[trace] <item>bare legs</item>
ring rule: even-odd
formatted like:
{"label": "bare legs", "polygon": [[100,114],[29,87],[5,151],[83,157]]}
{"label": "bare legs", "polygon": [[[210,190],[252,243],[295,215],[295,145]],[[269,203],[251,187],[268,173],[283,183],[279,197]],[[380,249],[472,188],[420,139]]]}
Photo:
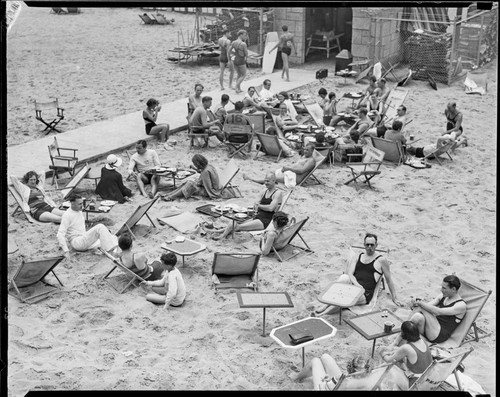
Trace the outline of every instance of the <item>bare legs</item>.
{"label": "bare legs", "polygon": [[245,64],[243,65],[235,65],[235,66],[237,73],[236,85],[235,89],[237,93],[242,93],[241,84],[245,78],[247,73],[247,69]]}
{"label": "bare legs", "polygon": [[151,184],[152,188],[151,190],[151,194],[147,195],[145,188],[145,184],[150,182],[147,176],[142,173],[139,173],[137,178],[136,179],[137,184],[140,192],[143,196],[153,198],[156,194],[158,190],[158,188],[160,177],[156,175],[153,175],[151,179]]}
{"label": "bare legs", "polygon": [[159,141],[161,142],[165,142],[168,140],[169,136],[169,124],[162,124],[152,127],[152,128],[149,135],[153,135],[158,136]]}
{"label": "bare legs", "polygon": [[227,65],[229,69],[229,88],[233,88],[232,84],[234,73],[234,68],[231,62],[226,63],[220,63],[220,77],[219,75],[220,86],[221,90],[224,90],[224,73],[226,66]]}
{"label": "bare legs", "polygon": [[[251,220],[244,222],[240,224],[235,224],[234,229],[235,232],[240,231],[247,231],[264,230],[264,226],[262,222],[258,220]],[[213,237],[214,240],[218,240],[223,238],[227,238],[233,231],[233,224],[231,221],[228,225],[224,231],[221,236]]]}
{"label": "bare legs", "polygon": [[288,56],[286,53],[282,52],[281,54],[282,56],[283,64],[283,68],[281,76],[282,79],[284,76],[285,73],[286,75],[286,81],[290,81],[289,76],[289,65]]}
{"label": "bare legs", "polygon": [[[244,180],[248,180],[258,184],[262,185],[265,183],[265,179],[255,179],[248,176],[247,174],[243,173],[242,176]],[[280,175],[276,177],[276,182],[283,183],[284,183],[284,177]]]}
{"label": "bare legs", "polygon": [[441,329],[441,326],[435,316],[429,312],[420,308],[408,319],[416,324],[419,330],[420,334],[425,336],[429,341],[435,340],[439,334]]}
{"label": "bare legs", "polygon": [[50,212],[45,212],[40,215],[39,220],[42,222],[50,222],[59,223],[61,222],[61,218],[64,213],[65,212],[56,208],[55,208]]}
{"label": "bare legs", "polygon": [[158,304],[165,304],[166,295],[166,291],[164,287],[152,287],[152,289],[153,293],[150,293],[146,295],[146,300],[153,303]]}
{"label": "bare legs", "polygon": [[314,389],[318,390],[320,384],[325,377],[326,376],[329,380],[333,377],[338,380],[341,377],[342,373],[334,358],[329,355],[325,353],[319,358],[315,357],[309,362],[306,365],[298,374],[294,374],[290,377],[296,381],[301,381],[307,377],[313,377],[313,381]]}

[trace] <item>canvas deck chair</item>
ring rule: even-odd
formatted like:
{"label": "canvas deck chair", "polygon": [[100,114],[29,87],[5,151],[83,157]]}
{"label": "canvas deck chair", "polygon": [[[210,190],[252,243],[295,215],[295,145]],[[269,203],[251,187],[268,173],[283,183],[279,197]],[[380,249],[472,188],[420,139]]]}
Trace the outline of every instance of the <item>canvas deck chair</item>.
{"label": "canvas deck chair", "polygon": [[447,378],[454,373],[459,390],[462,390],[461,384],[458,377],[457,372],[459,366],[464,360],[473,350],[473,348],[469,349],[455,354],[450,357],[443,358],[438,360],[434,360],[424,372],[413,384],[409,389],[409,391],[422,391],[447,390],[445,384]]}
{"label": "canvas deck chair", "polygon": [[328,148],[327,150],[327,154],[323,155],[316,150],[314,150],[313,155],[313,156],[315,160],[315,166],[297,186],[301,186],[305,185],[307,181],[312,181],[312,184],[317,184],[319,185],[324,183],[315,175],[314,174],[319,167],[327,161],[333,148]]}
{"label": "canvas deck chair", "polygon": [[61,290],[58,286],[54,286],[43,280],[51,272],[62,287],[63,285],[53,270],[64,258],[64,256],[46,258],[33,261],[25,262],[24,260],[9,283],[8,292],[19,299],[22,303],[34,303],[44,299],[53,294]]}
{"label": "canvas deck chair", "polygon": [[485,304],[492,292],[491,290],[485,291],[469,283],[462,278],[460,278],[461,286],[459,290],[459,293],[466,303],[467,308],[465,316],[462,321],[447,340],[437,345],[446,348],[454,348],[459,347],[466,343],[473,341],[478,341],[483,338],[492,334],[492,332],[487,332],[477,326],[476,321]]}
{"label": "canvas deck chair", "polygon": [[231,124],[225,123],[223,129],[225,136],[225,144],[229,150],[234,149],[234,151],[228,155],[231,158],[238,154],[243,158],[247,158],[247,153],[243,152],[246,148],[249,153],[252,145],[253,137],[253,126],[249,125]]}
{"label": "canvas deck chair", "polygon": [[165,25],[171,24],[176,21],[172,18],[171,20],[167,20],[163,14],[157,14],[156,17],[155,17],[158,24]]}
{"label": "canvas deck chair", "polygon": [[385,153],[384,157],[384,161],[387,161],[395,163],[399,166],[405,161],[405,154],[402,145],[398,140],[397,142],[388,140],[382,138],[374,137],[370,137],[373,147],[380,150]]}
{"label": "canvas deck chair", "polygon": [[[373,391],[380,390],[380,386],[383,380],[387,377],[389,372],[394,364],[384,364],[373,369],[373,371],[380,370],[377,378],[373,380],[373,385],[368,389]],[[353,390],[349,389],[348,382],[349,379],[360,375],[364,372],[359,371],[361,372],[357,372],[347,375],[343,372],[332,391],[343,390]]]}
{"label": "canvas deck chair", "polygon": [[67,13],[63,8],[59,7],[52,7],[51,9],[51,13],[60,14],[65,14]]}
{"label": "canvas deck chair", "polygon": [[[56,136],[52,144],[48,146],[48,149],[51,162],[51,165],[49,165],[49,169],[53,171],[52,185],[58,177],[58,172],[67,172],[73,177],[78,160],[76,153],[79,149],[59,147]],[[72,155],[63,155],[67,152],[72,152]]]}
{"label": "canvas deck chair", "polygon": [[190,148],[194,148],[194,141],[199,139],[203,139],[205,144],[201,147],[208,147],[209,138],[209,134],[205,132],[201,133],[197,133],[193,132],[191,122],[191,118],[192,114],[195,110],[191,108],[189,101],[187,104],[188,114],[186,118],[187,118],[187,134],[188,138],[190,141]]}
{"label": "canvas deck chair", "polygon": [[[101,248],[99,246],[98,250],[102,252],[107,258],[113,262],[113,267],[104,277],[103,275],[102,281],[106,282],[110,286],[117,292],[121,294],[126,291],[128,287],[132,285],[132,286],[137,287],[136,282],[147,281],[126,267],[115,257]],[[128,281],[124,287],[120,289],[112,283],[108,278],[116,269],[121,270],[126,276]]]}
{"label": "canvas deck chair", "polygon": [[[47,127],[41,132],[46,132],[45,135],[53,131],[60,133],[62,132],[55,127],[64,119],[64,109],[59,106],[57,97],[55,100],[48,102],[37,102],[35,99],[35,107],[36,119],[43,123]],[[42,113],[46,110],[52,111],[52,109],[56,109],[55,117],[50,115],[45,117],[54,117],[53,121],[47,121],[43,119]]]}
{"label": "canvas deck chair", "polygon": [[261,254],[233,253],[221,253],[215,252],[212,268],[212,281],[217,292],[218,289],[241,288],[248,288],[253,289],[256,293],[258,290],[258,264]]}
{"label": "canvas deck chair", "polygon": [[143,22],[145,24],[150,25],[157,24],[159,23],[155,20],[157,19],[153,19],[146,13],[142,14],[139,14],[139,16]]}
{"label": "canvas deck chair", "polygon": [[81,12],[80,8],[76,7],[67,7],[67,10],[68,14],[79,14]]}
{"label": "canvas deck chair", "polygon": [[122,234],[126,232],[130,233],[133,238],[136,239],[136,237],[132,231],[133,227],[138,223],[143,216],[146,216],[154,227],[156,228],[156,225],[147,213],[149,210],[156,202],[160,198],[159,196],[154,199],[142,205],[139,205],[131,216],[115,234],[118,238]]}
{"label": "canvas deck chair", "polygon": [[[277,211],[283,211],[286,204],[288,200],[293,192],[294,188],[289,189],[284,195],[281,203]],[[265,232],[272,229],[273,227],[273,222],[270,222],[266,229],[262,230],[250,231],[248,232],[254,237],[259,237]]]}
{"label": "canvas deck chair", "polygon": [[[273,245],[272,249],[274,253],[277,257],[280,262],[286,261],[304,252],[309,253],[315,252],[310,248],[306,242],[300,234],[300,231],[309,218],[307,217],[300,221],[293,223],[285,228],[278,237],[277,241]],[[288,257],[284,259],[283,252],[281,256],[278,252],[284,250],[288,245],[298,250],[294,253],[293,253]],[[297,235],[302,241],[306,248],[290,244]]]}
{"label": "canvas deck chair", "polygon": [[[360,163],[348,164],[347,165],[351,171],[352,178],[343,184],[347,185],[354,182],[357,191],[359,188],[357,181],[359,178],[364,177],[363,183],[365,183],[372,189],[370,182],[374,177],[381,174],[380,168],[385,154],[384,152],[368,145],[363,148],[364,153],[362,155],[364,160]],[[348,154],[349,157],[354,156],[359,156],[362,154]]]}
{"label": "canvas deck chair", "polygon": [[313,103],[304,103],[304,106],[310,116],[317,126],[319,127],[323,126],[323,114],[324,114],[323,110],[319,104],[315,102]]}
{"label": "canvas deck chair", "polygon": [[451,161],[453,161],[453,160],[450,154],[450,151],[455,143],[456,142],[450,141],[444,145],[439,148],[435,149],[433,152],[425,156],[424,157],[424,161],[426,162],[431,159],[435,159],[441,166],[442,164],[442,160],[439,156],[446,154]]}
{"label": "canvas deck chair", "polygon": [[219,182],[222,187],[221,193],[226,190],[231,191],[232,189],[234,196],[238,195],[242,197],[241,193],[239,190],[238,186],[232,184],[231,182],[239,171],[240,170],[236,163],[234,159],[231,159],[226,165],[224,169],[219,173]]}
{"label": "canvas deck chair", "polygon": [[81,181],[86,178],[91,169],[87,163],[75,173],[65,186],[61,188],[57,188],[57,190],[60,190],[62,195],[62,200],[65,200],[69,198],[71,194]]}
{"label": "canvas deck chair", "polygon": [[29,222],[31,223],[35,223],[36,221],[32,216],[29,210],[30,209],[26,210],[23,208],[24,204],[21,196],[14,186],[14,185],[9,184],[8,187],[9,191],[16,201],[17,202],[17,206],[12,215],[14,215],[19,211],[21,211]]}
{"label": "canvas deck chair", "polygon": [[276,157],[275,161],[278,162],[282,156],[283,152],[280,142],[277,135],[271,135],[265,134],[255,133],[259,141],[261,146],[260,150],[257,150],[256,157],[255,155],[254,160],[258,159],[262,159],[264,157],[258,157],[263,151],[266,156],[272,156]]}

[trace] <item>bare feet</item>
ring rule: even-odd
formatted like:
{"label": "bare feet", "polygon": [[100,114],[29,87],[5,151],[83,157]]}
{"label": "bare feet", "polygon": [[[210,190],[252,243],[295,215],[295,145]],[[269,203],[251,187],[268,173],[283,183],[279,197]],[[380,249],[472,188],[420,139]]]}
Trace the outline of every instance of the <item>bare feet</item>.
{"label": "bare feet", "polygon": [[148,193],[148,195],[147,196],[151,199],[155,198],[154,197],[153,193]]}

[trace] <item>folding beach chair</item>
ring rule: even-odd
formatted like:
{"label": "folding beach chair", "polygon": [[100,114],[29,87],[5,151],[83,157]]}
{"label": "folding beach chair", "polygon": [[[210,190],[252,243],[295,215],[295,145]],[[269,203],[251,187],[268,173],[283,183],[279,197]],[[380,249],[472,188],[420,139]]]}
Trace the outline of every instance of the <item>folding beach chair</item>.
{"label": "folding beach chair", "polygon": [[[286,204],[292,193],[294,189],[294,188],[289,189],[284,195],[281,203],[277,211],[283,211]],[[266,231],[273,229],[273,224],[274,223],[270,222],[266,229],[262,230],[253,231],[249,231],[250,234],[254,237],[259,237]]]}
{"label": "folding beach chair", "polygon": [[[98,246],[98,250],[102,252],[108,259],[112,261],[114,265],[112,269],[104,276],[103,275],[102,281],[106,282],[110,286],[117,292],[121,295],[130,285],[137,287],[135,283],[136,281],[140,282],[147,281],[126,267],[115,257]],[[123,272],[127,277],[127,283],[124,287],[120,289],[113,285],[108,278],[117,268]]]}
{"label": "folding beach chair", "polygon": [[315,160],[315,166],[297,186],[301,186],[305,184],[308,180],[312,179],[313,181],[314,179],[313,184],[323,184],[323,182],[318,179],[314,174],[317,169],[324,163],[327,161],[330,156],[331,151],[333,150],[332,148],[328,148],[327,150],[327,154],[325,155],[320,154],[317,150],[314,150],[313,155],[313,156]]}
{"label": "folding beach chair", "polygon": [[57,257],[46,258],[33,261],[25,262],[24,260],[9,283],[8,292],[19,299],[22,303],[34,303],[44,299],[53,294],[60,291],[59,287],[50,284],[43,279],[51,272],[62,287],[63,285],[53,270],[64,258],[64,256]]}
{"label": "folding beach chair", "polygon": [[323,110],[319,104],[315,102],[313,103],[304,103],[304,106],[307,111],[317,126],[319,127],[323,126],[323,114],[324,114]]}
{"label": "folding beach chair", "polygon": [[171,24],[176,21],[174,20],[176,19],[167,20],[163,14],[157,14],[155,17],[156,20],[158,24],[165,25]]}
{"label": "folding beach chair", "polygon": [[32,216],[29,210],[29,205],[27,210],[23,207],[25,207],[21,196],[14,186],[15,185],[8,185],[9,192],[10,192],[16,201],[17,202],[17,206],[12,215],[14,215],[20,210],[25,216],[30,223],[35,223],[36,221]]}
{"label": "folding beach chair", "polygon": [[492,334],[492,332],[487,332],[476,325],[476,320],[492,292],[491,290],[485,291],[469,283],[462,278],[460,278],[461,286],[458,292],[465,302],[467,307],[465,316],[461,322],[451,335],[449,339],[436,345],[447,348],[452,348],[459,347],[466,343],[473,341],[478,341],[483,338]]}
{"label": "folding beach chair", "polygon": [[276,157],[275,161],[278,162],[283,152],[280,142],[277,135],[272,135],[256,133],[255,134],[259,140],[261,146],[259,150],[258,150],[254,159],[261,159],[264,157],[258,157],[260,153],[264,152],[268,156],[274,156]]}
{"label": "folding beach chair", "polygon": [[76,7],[71,8],[73,7],[67,7],[67,10],[68,14],[78,14],[82,11],[79,10],[81,9]]}
{"label": "folding beach chair", "polygon": [[[276,242],[273,245],[272,249],[278,258],[279,261],[282,262],[290,259],[303,252],[312,253],[314,252],[308,245],[300,234],[300,231],[309,218],[310,217],[306,217],[306,218],[298,222],[293,223],[285,228],[278,237]],[[284,250],[287,246],[291,246],[298,250],[287,258],[283,258],[278,252]],[[302,241],[306,247],[305,248],[291,244],[291,242],[297,235]]]}
{"label": "folding beach chair", "polygon": [[315,151],[325,158],[325,163],[326,161],[329,165],[331,169],[332,168],[334,163],[334,157],[332,151],[333,153],[333,147],[327,147],[323,148],[317,147],[316,146]]}
{"label": "folding beach chair", "polygon": [[130,233],[135,240],[137,238],[132,231],[132,229],[140,220],[145,215],[156,229],[156,225],[147,213],[149,210],[156,202],[160,198],[159,196],[154,199],[142,205],[139,205],[131,216],[115,234],[118,238],[122,234],[126,232]]}
{"label": "folding beach chair", "polygon": [[462,388],[457,373],[458,368],[464,360],[473,350],[473,348],[469,349],[455,354],[450,357],[434,360],[424,372],[413,384],[409,389],[409,391],[421,391],[446,390],[446,379],[453,373],[460,391]]}
{"label": "folding beach chair", "polygon": [[236,163],[234,159],[231,159],[226,165],[224,169],[219,173],[219,182],[222,187],[221,193],[227,190],[233,193],[236,198],[236,192],[241,198],[242,196],[237,185],[232,185],[231,182],[236,175],[240,170]]}
{"label": "folding beach chair", "polygon": [[[353,181],[357,190],[359,190],[357,182],[358,178],[365,177],[363,183],[367,183],[367,184],[371,190],[372,188],[370,180],[381,173],[380,169],[385,153],[371,146],[368,145],[363,148],[364,153],[362,155],[364,160],[360,163],[346,165],[351,169],[352,178],[343,184],[347,185]],[[359,156],[362,154],[348,154],[348,157]]]}
{"label": "folding beach chair", "polygon": [[366,139],[370,139],[373,147],[385,153],[383,160],[395,163],[399,166],[405,161],[405,154],[401,142],[397,141],[398,142],[388,140],[381,138],[371,136]]}
{"label": "folding beach chair", "polygon": [[154,19],[150,18],[150,16],[146,13],[142,14],[139,14],[139,16],[144,23],[145,24],[151,25],[154,24],[158,24],[158,22]]}
{"label": "folding beach chair", "polygon": [[[35,107],[36,119],[43,123],[46,127],[42,132],[46,132],[45,136],[52,131],[59,133],[62,132],[55,127],[64,119],[64,109],[59,106],[57,97],[55,100],[48,102],[37,102],[35,99]],[[56,109],[57,112],[53,120],[49,122],[43,119],[42,112],[48,109]],[[52,115],[48,117],[53,117]]]}
{"label": "folding beach chair", "polygon": [[[380,387],[383,380],[387,377],[390,370],[396,364],[384,364],[373,369],[372,371],[378,371],[377,378],[373,378],[373,385],[367,385],[363,390],[383,390]],[[356,378],[366,372],[364,371],[361,371],[353,373],[347,375],[343,373],[332,390],[334,391],[341,390],[351,390],[349,384],[349,378]]]}
{"label": "folding beach chair", "polygon": [[228,155],[232,157],[237,154],[244,158],[248,157],[244,151],[246,148],[249,153],[251,150],[253,138],[253,126],[249,125],[231,124],[225,123],[223,129],[225,136],[225,144],[229,150],[234,149],[234,151]]}
{"label": "folding beach chair", "polygon": [[430,160],[431,159],[435,159],[441,166],[442,164],[442,159],[440,159],[440,156],[446,154],[451,161],[453,161],[453,160],[450,154],[450,150],[451,150],[455,143],[456,142],[450,141],[444,145],[439,148],[436,149],[431,153],[425,156],[424,157],[424,161]]}
{"label": "folding beach chair", "polygon": [[62,195],[62,200],[65,200],[69,198],[71,194],[81,181],[87,176],[91,169],[88,165],[88,163],[84,163],[86,164],[76,172],[64,187],[60,188],[57,188],[57,190],[60,190]]}
{"label": "folding beach chair", "polygon": [[[53,172],[52,185],[58,177],[58,172],[68,172],[72,176],[74,175],[75,169],[78,159],[76,156],[78,149],[68,148],[59,147],[56,137],[54,137],[54,141],[48,148],[51,164],[49,167]],[[62,151],[73,152],[72,156],[68,155],[62,155],[61,153]]]}
{"label": "folding beach chair", "polygon": [[253,289],[256,293],[258,290],[258,264],[261,254],[241,253],[216,253],[214,255],[214,259],[212,267],[212,279],[216,292],[218,289],[239,288],[248,288]]}
{"label": "folding beach chair", "polygon": [[203,138],[205,143],[202,147],[208,147],[209,134],[204,132],[202,133],[197,133],[193,132],[191,122],[191,116],[194,110],[190,106],[189,101],[187,104],[188,111],[187,120],[188,124],[187,131],[187,135],[190,140],[190,148],[194,147],[194,140],[199,138]]}
{"label": "folding beach chair", "polygon": [[52,7],[51,9],[51,13],[60,14],[65,14],[67,13],[63,8],[59,7]]}

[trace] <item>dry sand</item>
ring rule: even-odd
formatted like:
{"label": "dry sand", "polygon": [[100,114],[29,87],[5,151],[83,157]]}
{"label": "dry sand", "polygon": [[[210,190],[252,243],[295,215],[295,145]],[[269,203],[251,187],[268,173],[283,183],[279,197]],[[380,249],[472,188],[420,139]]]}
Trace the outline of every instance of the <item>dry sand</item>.
{"label": "dry sand", "polygon": [[[289,291],[295,308],[268,310],[267,330],[306,317],[316,303],[316,296],[343,271],[349,244],[359,244],[366,232],[378,233],[380,245],[391,249],[390,259],[399,298],[407,303],[410,295],[431,299],[439,293],[441,277],[452,272],[493,293],[479,319],[479,324],[495,334],[472,345],[475,351],[465,360],[466,373],[481,384],[486,392],[495,395],[495,337],[496,151],[496,62],[486,68],[490,77],[487,96],[466,96],[461,83],[434,91],[424,82],[412,82],[406,104],[413,122],[407,127],[424,143],[432,143],[445,126],[443,110],[447,102],[455,99],[464,115],[464,125],[470,146],[458,149],[453,161],[419,170],[404,166],[384,165],[382,176],[374,180],[374,191],[342,185],[349,175],[348,169],[337,165],[317,171],[325,185],[297,188],[285,210],[298,219],[310,217],[302,234],[315,253],[280,264],[275,258],[261,258],[259,269],[260,291]],[[311,389],[311,383],[296,384],[288,378],[292,366],[300,366],[300,352],[283,349],[269,337],[261,337],[262,313],[260,309],[239,309],[234,291],[214,293],[210,278],[213,252],[257,251],[257,242],[244,232],[218,243],[197,234],[186,234],[207,244],[208,250],[186,259],[186,265],[180,268],[188,289],[187,303],[182,309],[165,311],[145,301],[141,287],[119,295],[99,280],[110,267],[109,260],[89,252],[76,254],[70,262],[64,261],[56,270],[65,290],[35,305],[26,305],[9,296],[9,317],[8,380],[9,396],[22,396],[29,390],[74,389],[236,389]],[[167,50],[177,44],[177,29],[193,27],[193,16],[175,14],[176,26],[141,26],[137,9],[84,9],[81,15],[52,16],[48,10],[24,7],[8,38],[8,144],[15,144],[40,137],[30,101],[45,95],[58,96],[67,109],[66,130],[142,108],[145,98],[170,94],[173,100],[187,95],[195,81],[202,80],[207,90],[217,87],[217,66],[172,65],[165,61]],[[21,249],[8,257],[8,277],[12,277],[22,258],[50,257],[60,254],[56,240],[56,224],[29,224],[22,216],[9,217],[9,235]],[[329,351],[345,369],[347,359],[356,353],[369,353],[372,344],[334,316],[326,318],[338,329],[335,338],[306,347],[307,359]],[[162,254],[161,243],[180,234],[167,226],[154,229],[143,219],[134,249],[146,252],[151,260]],[[163,163],[187,166],[192,155],[200,150],[189,150],[184,132],[177,134],[177,152],[156,148]],[[110,214],[90,217],[116,231],[144,198],[136,196],[133,203],[115,206]],[[262,187],[242,180],[239,174],[236,179],[245,198],[234,201],[251,205]],[[237,160],[243,172],[258,175],[277,165],[253,160]],[[220,170],[228,157],[221,147],[202,152]],[[357,90],[360,86],[338,87],[344,79],[330,78],[324,86],[337,92]],[[149,211],[153,219],[163,215],[171,205],[161,201]],[[190,212],[204,201],[182,200],[174,205]],[[379,295],[378,307],[395,308],[386,290]],[[92,196],[92,181],[83,181],[78,191]],[[303,66],[315,70],[333,65],[327,61]],[[123,164],[119,171],[126,171],[127,157],[122,151]],[[8,212],[15,210],[14,200],[9,196]],[[279,164],[291,164],[293,159],[285,159]],[[308,88],[317,93],[318,83]],[[102,161],[92,167],[101,168]]]}

